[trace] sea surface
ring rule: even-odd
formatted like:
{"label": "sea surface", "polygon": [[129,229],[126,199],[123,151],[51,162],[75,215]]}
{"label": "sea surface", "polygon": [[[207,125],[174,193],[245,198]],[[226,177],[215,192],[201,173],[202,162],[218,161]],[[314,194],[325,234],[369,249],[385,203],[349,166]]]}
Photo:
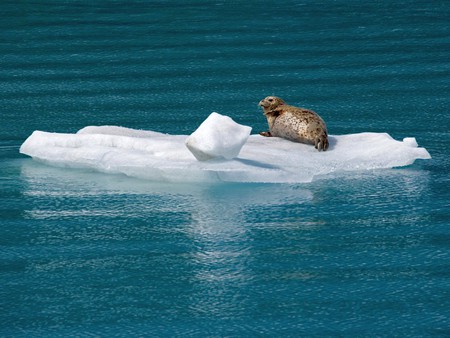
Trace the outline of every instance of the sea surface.
{"label": "sea surface", "polygon": [[[149,1],[24,1],[3,0],[0,4],[0,337],[170,336],[191,337],[314,336],[450,336],[450,1],[441,1]],[[174,134],[191,134],[213,110],[233,118],[236,122],[251,126],[255,134],[268,128],[257,103],[267,95],[278,95],[291,104],[315,110],[324,118],[332,135],[366,132],[386,132],[395,138],[413,137],[431,153],[432,160],[419,160],[409,167],[338,174],[305,184],[175,184],[148,181],[84,170],[48,167],[18,153],[20,145],[35,130],[73,133],[88,125],[114,125]]]}

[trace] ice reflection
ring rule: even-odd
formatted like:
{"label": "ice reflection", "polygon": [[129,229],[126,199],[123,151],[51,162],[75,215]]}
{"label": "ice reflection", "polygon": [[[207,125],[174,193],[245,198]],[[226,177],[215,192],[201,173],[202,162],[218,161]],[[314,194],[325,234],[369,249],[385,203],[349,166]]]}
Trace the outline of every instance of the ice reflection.
{"label": "ice reflection", "polygon": [[251,241],[247,234],[246,224],[242,222],[242,210],[249,201],[248,191],[244,191],[242,195],[230,196],[226,188],[205,191],[203,196],[194,200],[192,207],[193,222],[189,229],[189,236],[195,244],[195,250],[192,254],[195,268],[193,272],[192,281],[194,288],[191,307],[194,314],[206,314],[210,316],[221,316],[232,311],[237,311],[242,303],[242,298],[238,302],[239,292],[251,279]]}
{"label": "ice reflection", "polygon": [[246,210],[254,208],[262,207],[266,205],[283,204],[294,201],[300,203],[312,199],[312,194],[307,190],[300,190],[288,185],[222,185],[209,188],[195,198],[192,204],[192,224],[189,228],[189,236],[195,244],[196,250],[191,254],[196,267],[193,273],[194,292],[191,307],[194,314],[204,314],[214,317],[239,316],[249,308],[251,300],[244,296],[256,278],[254,267],[254,239],[251,232],[253,226],[247,222]]}

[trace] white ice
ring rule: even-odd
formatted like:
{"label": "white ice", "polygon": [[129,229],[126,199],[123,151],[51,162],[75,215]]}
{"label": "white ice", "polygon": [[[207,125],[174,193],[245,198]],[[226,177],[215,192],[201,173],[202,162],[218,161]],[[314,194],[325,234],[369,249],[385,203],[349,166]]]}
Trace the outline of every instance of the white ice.
{"label": "white ice", "polygon": [[226,159],[230,160],[238,156],[239,152],[246,142],[251,132],[251,127],[241,125],[235,122],[229,117],[213,112],[198,128],[195,132],[190,135],[186,140],[186,146],[199,161],[204,161],[214,159]]}
{"label": "white ice", "polygon": [[[20,152],[51,165],[67,167],[88,168],[107,173],[121,173],[129,176],[157,181],[186,182],[213,182],[217,181],[240,182],[298,183],[309,182],[319,177],[345,171],[356,171],[406,166],[411,164],[417,159],[427,159],[432,158],[426,149],[418,146],[415,138],[406,138],[401,141],[395,140],[386,133],[366,133],[330,136],[330,148],[325,152],[318,152],[313,146],[297,143],[274,137],[268,138],[257,135],[250,135],[237,156],[231,160],[219,159],[200,161],[189,151],[185,144],[189,136],[185,135],[171,135],[150,131],[144,131],[112,126],[91,126],[82,129],[75,134],[50,133],[36,130],[21,146]],[[217,153],[224,157],[235,157],[225,147]],[[216,133],[215,138],[223,137]],[[240,146],[239,141],[236,150]]]}

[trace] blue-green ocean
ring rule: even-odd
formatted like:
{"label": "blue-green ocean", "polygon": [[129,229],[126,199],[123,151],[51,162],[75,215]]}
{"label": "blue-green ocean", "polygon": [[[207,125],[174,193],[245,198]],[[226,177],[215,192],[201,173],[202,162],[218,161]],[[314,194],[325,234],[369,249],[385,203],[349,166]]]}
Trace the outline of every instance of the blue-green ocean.
{"label": "blue-green ocean", "polygon": [[[450,1],[346,1],[162,1],[2,0],[0,6],[0,337],[171,336],[187,337],[310,336],[450,336],[450,107]],[[188,135],[214,110],[258,131],[267,130],[267,123],[257,103],[267,95],[279,95],[288,103],[313,109],[323,117],[332,136],[366,131],[386,132],[395,138],[413,137],[430,152],[432,160],[419,160],[409,167],[344,173],[303,184],[169,184],[85,170],[49,167],[19,153],[20,144],[35,130],[72,133],[88,125],[110,125]]]}

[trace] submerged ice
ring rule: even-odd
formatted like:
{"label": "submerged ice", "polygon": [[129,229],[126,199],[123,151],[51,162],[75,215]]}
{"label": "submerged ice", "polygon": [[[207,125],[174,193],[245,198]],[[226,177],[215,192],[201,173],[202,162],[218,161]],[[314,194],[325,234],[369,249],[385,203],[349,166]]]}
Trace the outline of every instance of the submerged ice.
{"label": "submerged ice", "polygon": [[40,131],[36,131],[21,145],[20,152],[51,165],[69,167],[88,168],[107,173],[119,173],[135,177],[159,181],[186,182],[212,182],[216,181],[239,182],[295,183],[310,182],[316,177],[344,171],[353,171],[399,167],[412,164],[416,159],[427,159],[431,158],[426,149],[418,146],[414,138],[406,138],[401,141],[395,140],[386,133],[365,133],[334,136],[329,136],[330,148],[325,152],[319,152],[312,146],[293,142],[278,138],[268,138],[257,135],[249,135],[251,128],[239,125],[216,113],[210,116],[209,121],[191,135],[171,135],[150,131],[145,131],[113,126],[90,126],[82,129],[75,134],[52,133]]}

